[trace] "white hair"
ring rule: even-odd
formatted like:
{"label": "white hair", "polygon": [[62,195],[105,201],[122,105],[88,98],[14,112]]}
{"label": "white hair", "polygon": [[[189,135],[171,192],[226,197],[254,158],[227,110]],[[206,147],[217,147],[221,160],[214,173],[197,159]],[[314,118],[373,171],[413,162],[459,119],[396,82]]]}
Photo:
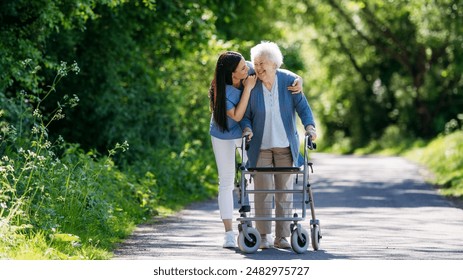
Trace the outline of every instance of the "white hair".
{"label": "white hair", "polygon": [[280,68],[283,63],[283,56],[280,49],[276,43],[265,41],[264,41],[259,44],[251,48],[251,61],[254,62],[255,58],[263,56],[266,56],[270,61],[274,62],[277,66],[277,68]]}

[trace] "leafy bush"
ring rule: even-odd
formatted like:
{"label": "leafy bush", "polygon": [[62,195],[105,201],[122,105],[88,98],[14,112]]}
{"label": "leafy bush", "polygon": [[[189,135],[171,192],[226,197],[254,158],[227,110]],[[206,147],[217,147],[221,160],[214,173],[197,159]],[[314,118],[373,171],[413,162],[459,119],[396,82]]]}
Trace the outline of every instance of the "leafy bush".
{"label": "leafy bush", "polygon": [[[41,103],[54,92],[59,81],[70,72],[78,73],[80,69],[75,63],[70,66],[62,62],[52,85],[45,90],[39,88],[29,91],[37,94],[21,91],[17,99],[7,99],[0,93],[0,99],[5,106],[1,113],[1,135],[0,150],[2,154],[0,161],[0,229],[0,256],[9,258],[13,257],[48,258],[106,258],[108,253],[104,249],[111,248],[115,241],[128,234],[133,226],[149,213],[153,202],[150,197],[150,190],[157,187],[153,181],[137,181],[133,176],[120,172],[113,162],[112,157],[119,151],[127,151],[128,143],[118,144],[105,156],[97,155],[93,152],[85,152],[76,144],[68,144],[60,137],[51,143],[47,127],[53,122],[63,118],[62,109],[67,106],[76,106],[77,99],[64,96],[52,115],[42,115]],[[34,253],[23,252],[29,243],[34,243],[33,248],[47,245],[47,250],[38,250]]]}
{"label": "leafy bush", "polygon": [[[209,163],[214,162],[212,153],[202,153],[203,149],[208,148],[207,125],[192,127],[187,133],[197,138],[186,142],[180,150],[165,144],[163,148],[145,147],[145,158],[122,168],[114,163],[114,156],[120,156],[129,149],[128,143],[117,144],[105,156],[94,150],[86,151],[77,144],[68,143],[60,136],[53,141],[48,128],[52,123],[64,118],[63,108],[75,107],[78,101],[77,97],[62,96],[51,116],[43,113],[41,103],[56,93],[57,84],[69,73],[80,73],[77,64],[69,65],[63,62],[59,66],[51,86],[42,88],[38,87],[19,93],[17,98],[7,98],[0,92],[0,100],[4,105],[0,113],[1,143],[0,176],[0,258],[63,259],[105,259],[111,257],[109,252],[118,241],[129,234],[136,224],[144,221],[152,215],[179,209],[189,202],[212,196],[216,193],[214,181],[216,173]],[[192,107],[196,107],[201,98],[192,98],[187,100]],[[27,60],[22,66],[33,72]]]}
{"label": "leafy bush", "polygon": [[[0,68],[4,78],[0,82],[0,156],[0,206],[0,258],[108,258],[108,252],[119,238],[126,236],[134,226],[154,214],[179,209],[189,202],[216,194],[216,174],[210,164],[214,162],[207,131],[209,119],[207,92],[209,81],[199,74],[215,62],[215,43],[210,47],[214,17],[208,7],[210,1],[156,1],[156,5],[149,1],[66,1],[42,0],[34,2],[19,0],[0,3]],[[77,72],[77,64],[55,63],[61,60],[78,61],[83,70],[71,79],[62,79],[70,72]],[[37,250],[29,254],[22,251],[35,246]],[[49,88],[45,84],[55,79]]]}

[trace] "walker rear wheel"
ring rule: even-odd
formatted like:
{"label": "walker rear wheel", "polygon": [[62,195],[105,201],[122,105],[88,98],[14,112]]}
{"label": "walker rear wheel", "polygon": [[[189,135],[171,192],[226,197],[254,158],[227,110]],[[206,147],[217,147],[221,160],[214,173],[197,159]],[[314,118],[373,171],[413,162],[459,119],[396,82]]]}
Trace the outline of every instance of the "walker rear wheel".
{"label": "walker rear wheel", "polygon": [[318,250],[320,247],[320,241],[321,237],[319,225],[315,224],[311,229],[311,232],[312,246],[314,250]]}
{"label": "walker rear wheel", "polygon": [[[256,252],[259,248],[260,247],[261,239],[259,232],[254,228],[250,227],[248,227],[242,231],[240,231],[238,238],[238,246],[240,250],[246,253],[252,253]],[[245,237],[244,230],[246,230],[251,240],[249,240]]]}

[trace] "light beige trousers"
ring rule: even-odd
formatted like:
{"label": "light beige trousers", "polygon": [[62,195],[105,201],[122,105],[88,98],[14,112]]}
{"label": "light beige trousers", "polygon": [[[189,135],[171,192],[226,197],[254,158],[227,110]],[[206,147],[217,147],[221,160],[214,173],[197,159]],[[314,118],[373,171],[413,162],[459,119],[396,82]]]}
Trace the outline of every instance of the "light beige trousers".
{"label": "light beige trousers", "polygon": [[[275,217],[291,217],[293,195],[290,193],[255,193],[255,217],[271,217],[272,213],[273,199],[275,197]],[[261,150],[258,158],[257,167],[289,167],[293,166],[293,162],[291,152],[289,147],[285,148],[276,148]],[[288,190],[292,189],[292,174],[254,174],[254,188],[257,190]],[[275,237],[290,237],[290,221],[275,221]],[[272,221],[256,221],[256,228],[260,234],[269,234],[272,232],[271,225]]]}

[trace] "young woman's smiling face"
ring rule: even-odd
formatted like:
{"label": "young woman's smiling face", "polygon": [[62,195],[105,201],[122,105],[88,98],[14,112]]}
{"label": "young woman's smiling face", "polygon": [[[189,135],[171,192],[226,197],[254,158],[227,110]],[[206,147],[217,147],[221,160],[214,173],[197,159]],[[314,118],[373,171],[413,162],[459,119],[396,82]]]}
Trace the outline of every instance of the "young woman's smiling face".
{"label": "young woman's smiling face", "polygon": [[243,57],[232,74],[233,76],[233,78],[241,80],[246,78],[248,75],[249,68],[248,67]]}
{"label": "young woman's smiling face", "polygon": [[276,73],[276,68],[277,70],[276,64],[269,59],[264,55],[263,55],[256,57],[254,60],[254,68],[258,78],[263,82],[270,81],[273,79]]}

